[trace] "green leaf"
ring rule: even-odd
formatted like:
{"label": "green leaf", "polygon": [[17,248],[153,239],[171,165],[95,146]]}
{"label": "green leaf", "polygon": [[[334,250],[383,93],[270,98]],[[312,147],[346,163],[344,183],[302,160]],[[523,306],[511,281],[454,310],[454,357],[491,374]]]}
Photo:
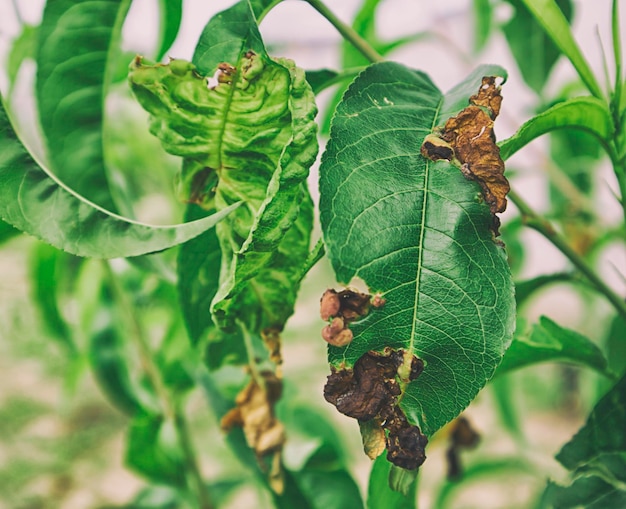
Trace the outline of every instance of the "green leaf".
{"label": "green leaf", "polygon": [[212,227],[237,206],[231,207],[199,221],[171,226],[153,226],[141,223],[116,215],[88,201],[68,188],[45,169],[37,164],[18,139],[11,125],[3,104],[0,113],[0,217],[9,224],[66,252],[80,256],[102,258],[131,257],[163,250],[187,241]]}
{"label": "green leaf", "polygon": [[128,466],[152,481],[180,487],[185,487],[185,467],[184,462],[177,438],[177,433],[173,423],[158,415],[140,413],[133,418],[128,432],[126,444],[125,461]]}
{"label": "green leaf", "polygon": [[507,352],[497,372],[500,375],[509,371],[537,363],[551,361],[561,361],[578,363],[593,369],[606,376],[612,376],[607,367],[607,362],[601,350],[589,339],[574,331],[562,327],[543,315],[538,324],[534,325],[530,333],[526,331],[518,331]]}
{"label": "green leaf", "polygon": [[112,56],[121,33],[122,25],[131,0],[89,0],[78,2],[71,0],[52,0],[47,2],[39,32],[37,64],[36,92],[41,126],[46,139],[52,170],[59,179],[79,194],[110,210],[115,210],[104,164],[103,138],[102,129],[108,65],[113,65]]}
{"label": "green leaf", "polygon": [[352,366],[366,351],[401,347],[426,361],[424,372],[408,386],[400,405],[412,422],[419,424],[426,435],[430,435],[463,410],[494,373],[514,329],[514,304],[513,287],[504,249],[492,240],[490,208],[478,198],[480,191],[477,184],[467,181],[456,167],[440,161],[434,164],[419,153],[425,136],[469,104],[467,99],[477,91],[484,76],[506,76],[501,67],[481,67],[444,97],[426,75],[391,62],[370,66],[350,87],[337,111],[320,170],[320,210],[325,242],[338,281],[347,284],[355,277],[362,278],[372,293],[381,292],[387,303],[351,326],[355,339],[345,348],[329,348],[329,361],[334,365]]}
{"label": "green leaf", "polygon": [[586,131],[594,135],[601,143],[606,144],[611,138],[613,131],[610,113],[605,105],[601,100],[591,97],[578,97],[557,104],[523,124],[519,130],[511,137],[499,143],[501,157],[505,160],[534,139],[553,130],[567,127]]}
{"label": "green leaf", "polygon": [[383,454],[374,461],[370,475],[368,487],[367,509],[387,509],[392,507],[395,509],[416,509],[416,494],[417,482],[413,482],[411,490],[408,495],[404,495],[396,490],[392,490],[389,484],[390,472],[393,465],[387,461]]}
{"label": "green leaf", "polygon": [[9,224],[4,221],[0,220],[0,244],[4,243],[14,237],[21,232]]}
{"label": "green leaf", "polygon": [[575,275],[565,272],[537,276],[534,278],[518,282],[515,283],[515,295],[518,310],[521,305],[522,305],[536,292],[554,283],[567,282],[576,282]]}
{"label": "green leaf", "polygon": [[73,355],[77,354],[77,348],[73,340],[71,332],[59,309],[58,303],[60,295],[60,279],[59,268],[63,268],[61,263],[69,258],[68,255],[46,244],[37,243],[33,252],[31,266],[31,280],[34,287],[34,300],[39,310],[48,331]]}
{"label": "green leaf", "polygon": [[626,377],[623,377],[595,406],[586,423],[576,435],[561,450],[555,458],[566,468],[578,474],[572,485],[564,488],[550,483],[544,498],[556,508],[584,507],[598,509],[615,509],[623,507],[626,502]]}
{"label": "green leaf", "polygon": [[567,19],[555,0],[522,0],[526,6],[543,29],[560,50],[570,61],[574,67],[592,95],[601,100],[604,95],[601,88],[575,40]]}
{"label": "green leaf", "polygon": [[181,25],[183,4],[182,0],[159,0],[160,23],[159,48],[156,54],[156,60],[159,61],[163,58],[176,39]]}
{"label": "green leaf", "polygon": [[[515,8],[515,14],[503,28],[504,34],[525,82],[539,95],[548,81],[551,70],[561,54],[559,49],[542,27],[535,19],[522,0],[506,0]],[[571,0],[549,0],[564,18],[567,25],[572,17],[572,5]]]}
{"label": "green leaf", "polygon": [[11,91],[17,77],[19,69],[24,61],[29,58],[34,59],[36,53],[37,31],[37,27],[26,24],[24,24],[19,35],[12,41],[11,47],[7,62],[7,74],[11,87]]}
{"label": "green leaf", "polygon": [[[214,17],[208,24],[198,45],[194,58],[198,66],[177,60],[168,65],[148,66],[137,60],[130,75],[131,84],[138,100],[153,115],[151,129],[162,141],[166,150],[184,158],[180,192],[187,201],[201,204],[204,208],[220,210],[235,200],[246,203],[232,219],[216,230],[222,251],[220,286],[212,301],[213,317],[218,326],[232,332],[238,319],[243,320],[250,331],[255,332],[268,328],[280,331],[291,314],[300,281],[302,267],[308,255],[313,216],[312,204],[305,181],[317,152],[314,96],[301,71],[290,60],[272,60],[265,54],[251,9],[245,1]],[[197,74],[209,65],[214,65],[209,74],[217,70],[216,81],[207,88],[207,82]],[[218,70],[217,65],[225,57],[231,71]],[[225,42],[214,38],[225,30],[230,34]],[[235,45],[235,35],[244,38]]]}
{"label": "green leaf", "polygon": [[482,50],[489,38],[492,29],[493,9],[491,4],[491,0],[473,0],[474,28],[474,52],[478,52]]}

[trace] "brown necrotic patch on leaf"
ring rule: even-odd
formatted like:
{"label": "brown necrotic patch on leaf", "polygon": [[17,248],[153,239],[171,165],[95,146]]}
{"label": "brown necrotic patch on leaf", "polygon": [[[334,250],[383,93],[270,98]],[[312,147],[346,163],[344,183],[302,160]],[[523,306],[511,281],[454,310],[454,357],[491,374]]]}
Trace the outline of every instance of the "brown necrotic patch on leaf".
{"label": "brown necrotic patch on leaf", "polygon": [[408,355],[402,350],[389,350],[382,353],[370,351],[359,358],[352,369],[336,369],[332,367],[324,389],[324,398],[336,407],[338,411],[359,421],[362,430],[365,429],[367,433],[363,435],[365,452],[371,457],[379,451],[381,438],[384,435],[388,460],[398,466],[411,470],[418,468],[425,460],[425,447],[428,440],[421,432],[418,426],[410,424],[398,403],[398,397],[402,392],[398,373],[405,365],[408,358],[410,364],[408,370],[410,379],[419,375],[423,368],[423,362],[414,355]]}
{"label": "brown necrotic patch on leaf", "polygon": [[[268,471],[269,482],[273,490],[278,493],[282,493],[284,489],[284,482],[281,464],[281,454],[285,439],[284,427],[274,414],[274,405],[280,398],[282,391],[282,382],[275,374],[269,371],[260,372],[261,382],[252,378],[248,384],[237,396],[235,400],[236,406],[224,415],[221,421],[221,428],[227,432],[235,426],[242,427],[248,445],[254,449],[261,468]],[[268,470],[263,460],[268,457],[270,461],[270,466]]]}
{"label": "brown necrotic patch on leaf", "polygon": [[500,110],[502,99],[495,77],[484,77],[479,92],[469,98],[470,105],[454,117],[449,118],[444,126],[425,138],[421,151],[422,155],[432,160],[444,159],[461,165],[461,171],[465,177],[478,183],[481,188],[484,200],[489,206],[494,218],[493,231],[498,234],[499,221],[495,215],[504,211],[507,205],[506,196],[510,189],[508,181],[504,175],[504,163],[500,156],[500,152],[495,140],[493,129],[494,121]]}
{"label": "brown necrotic patch on leaf", "polygon": [[446,456],[448,464],[448,469],[447,476],[449,480],[458,480],[462,475],[462,466],[460,458],[460,453],[462,449],[472,449],[477,445],[480,439],[480,435],[474,430],[470,423],[466,418],[461,416],[456,419],[451,423],[450,444],[446,451]]}
{"label": "brown necrotic patch on leaf", "polygon": [[327,289],[322,296],[320,303],[320,316],[325,321],[331,322],[321,330],[323,339],[333,346],[340,347],[346,346],[352,341],[353,337],[352,331],[348,327],[350,323],[369,314],[370,307],[380,308],[385,304],[385,300],[378,294],[373,297],[369,294],[363,293],[349,289],[345,289],[339,292],[333,289]]}

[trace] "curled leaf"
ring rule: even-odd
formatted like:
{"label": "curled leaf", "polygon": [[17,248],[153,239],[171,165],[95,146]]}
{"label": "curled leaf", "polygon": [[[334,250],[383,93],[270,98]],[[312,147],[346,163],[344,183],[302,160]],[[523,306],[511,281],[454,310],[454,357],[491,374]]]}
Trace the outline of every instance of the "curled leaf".
{"label": "curled leaf", "polygon": [[320,315],[323,320],[331,320],[330,324],[322,329],[322,337],[330,344],[337,347],[343,347],[349,344],[353,338],[353,333],[347,326],[352,322],[367,315],[369,311],[370,306],[381,307],[384,305],[384,300],[379,294],[371,301],[371,295],[348,289],[344,289],[340,293],[333,289],[328,289],[322,296],[320,303]]}
{"label": "curled leaf", "polygon": [[494,214],[504,212],[507,204],[506,195],[511,188],[504,174],[504,163],[500,155],[493,131],[493,122],[499,113],[502,99],[494,76],[483,77],[478,93],[469,98],[470,105],[457,115],[448,119],[444,127],[432,135],[426,137],[421,149],[422,155],[432,160],[444,159],[459,164],[464,177],[479,183],[484,198],[494,216],[494,232],[498,234],[499,221]]}
{"label": "curled leaf", "polygon": [[395,350],[390,349],[380,353],[371,351],[364,354],[355,364],[353,369],[342,369],[338,370],[333,367],[324,389],[324,398],[345,415],[358,419],[362,430],[367,431],[363,436],[365,452],[371,457],[378,451],[381,433],[385,434],[385,444],[387,451],[387,459],[395,465],[408,470],[415,470],[426,460],[425,447],[428,441],[418,426],[411,424],[398,404],[398,397],[402,392],[400,383],[405,383],[398,375],[408,360],[410,365],[408,370],[411,380],[417,378],[423,369],[423,362],[413,355],[405,356],[403,349]]}

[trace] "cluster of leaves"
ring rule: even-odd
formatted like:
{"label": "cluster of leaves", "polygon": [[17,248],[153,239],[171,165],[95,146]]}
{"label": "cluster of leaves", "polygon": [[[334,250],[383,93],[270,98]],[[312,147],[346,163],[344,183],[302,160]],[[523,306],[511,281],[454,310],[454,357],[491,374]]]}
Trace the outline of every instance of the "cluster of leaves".
{"label": "cluster of leaves", "polygon": [[[313,409],[279,401],[283,389],[281,334],[293,310],[303,277],[326,251],[339,284],[348,285],[358,277],[381,302],[340,327],[352,341],[328,347],[330,370],[346,383],[330,399],[338,407],[382,399],[370,413],[343,412],[358,419],[369,454],[376,459],[370,477],[367,507],[415,507],[416,474],[427,440],[468,406],[490,379],[504,380],[507,372],[550,359],[584,364],[614,381],[625,371],[618,356],[609,365],[601,349],[588,339],[545,318],[528,328],[520,320],[514,337],[517,307],[539,290],[556,281],[580,282],[574,273],[551,275],[519,283],[514,296],[515,258],[524,258],[513,221],[504,227],[501,243],[495,213],[503,212],[508,184],[502,175],[504,161],[543,133],[560,130],[551,140],[556,161],[563,169],[582,154],[598,158],[597,140],[612,161],[623,197],[626,193],[625,111],[617,1],[613,8],[616,83],[607,99],[570,32],[570,1],[510,0],[516,15],[502,28],[527,85],[537,93],[542,110],[496,147],[492,127],[500,108],[500,88],[508,76],[502,67],[481,65],[445,94],[425,74],[395,62],[366,63],[428,33],[383,43],[376,35],[377,0],[365,0],[350,31],[344,25],[343,70],[304,72],[294,62],[268,55],[257,25],[278,2],[242,0],[208,21],[191,60],[155,64],[136,56],[127,75],[135,98],[150,115],[150,129],[167,152],[181,159],[177,193],[186,205],[184,224],[156,227],[134,220],[129,190],[107,149],[104,104],[125,61],[118,44],[130,1],[80,2],[48,0],[40,27],[26,27],[10,61],[12,79],[33,43],[37,69],[35,92],[48,161],[41,165],[22,143],[10,115],[11,101],[3,99],[0,115],[0,234],[6,240],[19,229],[40,239],[35,265],[38,297],[47,325],[69,353],[89,363],[106,395],[129,417],[126,458],[129,466],[168,490],[146,490],[132,507],[218,506],[239,483],[208,483],[200,476],[184,413],[185,396],[199,387],[228,432],[227,444],[279,507],[363,507],[362,500],[332,426]],[[550,483],[543,500],[557,508],[586,503],[623,504],[623,436],[597,440],[601,428],[624,426],[623,380],[597,405],[588,423],[557,458],[579,477],[567,488]],[[626,305],[589,267],[598,249],[624,232],[589,233],[596,222],[585,202],[572,206],[556,186],[552,202],[568,242],[518,197],[512,197],[524,221],[556,244],[593,288],[612,303],[617,313],[613,336],[618,339]],[[311,251],[314,211],[306,178],[318,152],[315,93],[335,83],[343,83],[321,125],[329,140],[320,166],[320,219],[324,238]],[[545,100],[544,85],[559,55],[569,58],[591,96]],[[319,440],[294,469],[283,466],[284,429]],[[160,2],[163,20],[157,62],[177,36],[183,2]],[[80,304],[80,325],[74,328],[64,317],[60,302],[89,280],[88,299]],[[477,51],[486,44],[493,23],[491,2],[475,0]],[[165,334],[132,309],[166,308],[177,299],[181,305],[164,321]],[[592,180],[588,174],[567,175],[577,193],[588,197]],[[168,255],[144,256],[180,245],[175,275]],[[61,266],[79,282],[56,285],[55,270]],[[130,258],[123,267],[86,259]],[[239,367],[234,382],[224,375],[232,365]],[[357,380],[365,372],[374,373],[368,385]],[[323,4],[308,2],[332,20]],[[577,146],[565,153],[558,147]]]}

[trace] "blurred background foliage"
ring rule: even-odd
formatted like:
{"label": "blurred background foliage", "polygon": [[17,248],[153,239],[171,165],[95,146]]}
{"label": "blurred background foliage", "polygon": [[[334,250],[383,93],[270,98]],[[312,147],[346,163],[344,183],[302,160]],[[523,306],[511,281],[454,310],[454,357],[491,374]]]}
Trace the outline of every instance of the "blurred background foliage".
{"label": "blurred background foliage", "polygon": [[[167,391],[176,416],[181,414],[214,505],[221,507],[268,507],[288,503],[272,500],[240,435],[223,435],[218,421],[246,380],[242,370],[226,367],[212,373],[202,369],[202,353],[190,349],[175,287],[175,249],[134,262],[85,260],[59,251],[0,223],[0,459],[0,507],[16,509],[59,508],[165,508],[188,507],[179,487],[186,467],[167,424],[155,419],[159,389]],[[419,507],[490,508],[526,508],[538,505],[548,477],[562,482],[568,474],[553,456],[583,424],[592,407],[612,383],[594,369],[550,362],[498,375],[464,413],[482,437],[478,446],[462,453],[463,474],[455,481],[445,479],[449,429],[437,433],[428,448],[428,460],[420,472]],[[560,53],[519,0],[460,0],[428,12],[408,1],[355,0],[337,10],[382,54],[435,75],[443,84],[479,62],[496,60],[510,71],[499,133],[511,134],[529,117],[582,92],[582,84],[564,68]],[[339,415],[323,401],[322,388],[327,375],[326,348],[319,335],[318,301],[323,289],[334,284],[332,271],[324,259],[305,279],[296,311],[284,333],[285,395],[277,409],[289,432],[284,461],[316,508],[347,508],[366,493],[371,462],[363,454],[355,423]],[[511,158],[507,171],[514,188],[553,221],[571,244],[619,292],[624,293],[624,225],[605,157],[594,139],[580,131],[560,130]],[[154,11],[167,20],[149,45],[125,35],[119,70],[112,76],[105,121],[106,159],[124,203],[134,203],[132,214],[151,223],[180,222],[184,207],[175,199],[173,180],[178,164],[147,131],[146,118],[132,98],[125,82],[126,64],[137,51],[161,60],[177,34],[177,15],[208,18],[227,4],[203,9],[196,4],[164,1],[145,4],[142,12]],[[626,370],[626,325],[537,233],[525,229],[516,210],[510,206],[501,230],[517,285],[519,331],[530,331],[542,314],[587,336],[606,353],[610,369],[619,375]],[[332,112],[353,75],[367,63],[349,44],[304,30],[301,39],[280,30],[287,25],[306,25],[313,14],[302,2],[287,2],[275,9],[261,28],[272,54],[289,56],[308,69],[327,67],[347,70],[334,78],[334,85],[320,93],[322,138],[326,137]],[[32,149],[45,159],[32,109],[33,59],[36,55],[37,15],[24,19],[27,1],[2,5],[20,25],[1,27],[5,79],[1,86]],[[563,13],[576,25],[584,2],[558,0]],[[610,19],[610,4],[597,1],[595,16]],[[578,28],[591,46],[600,44],[583,31],[587,25]],[[155,386],[149,372],[157,368],[161,386]],[[362,495],[355,491],[346,471],[355,476]],[[183,26],[177,38],[195,39]],[[406,29],[412,19],[419,30]]]}

